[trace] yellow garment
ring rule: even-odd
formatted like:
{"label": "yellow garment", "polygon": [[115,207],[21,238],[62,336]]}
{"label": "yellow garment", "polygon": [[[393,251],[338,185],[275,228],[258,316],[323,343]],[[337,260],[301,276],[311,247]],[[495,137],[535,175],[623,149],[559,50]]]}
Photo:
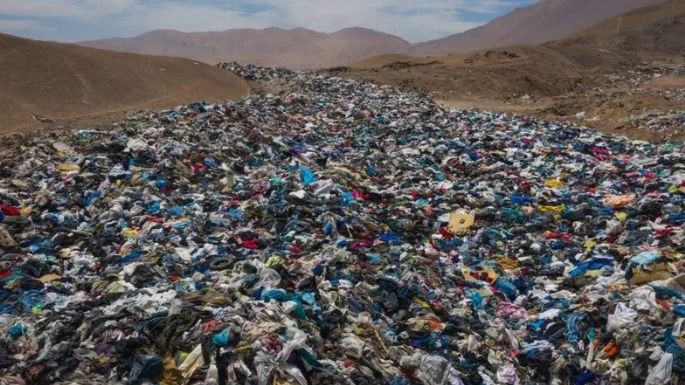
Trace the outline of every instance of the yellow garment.
{"label": "yellow garment", "polygon": [[57,165],[57,167],[58,171],[63,172],[76,172],[80,171],[80,166],[79,166],[75,164],[66,163],[62,163]]}
{"label": "yellow garment", "polygon": [[122,231],[122,235],[129,238],[135,238],[139,236],[139,233],[137,229],[131,228],[124,228]]}
{"label": "yellow garment", "polygon": [[62,277],[60,275],[54,274],[47,274],[39,278],[39,281],[43,283],[47,283],[53,281],[58,280]]}
{"label": "yellow garment", "polygon": [[173,357],[167,356],[164,360],[164,368],[163,377],[161,381],[160,380],[160,385],[178,385],[183,384],[183,377],[181,372],[176,366],[175,361]]}
{"label": "yellow garment", "polygon": [[603,272],[600,270],[589,270],[585,272],[584,276],[587,277],[597,278],[603,275]]}
{"label": "yellow garment", "polygon": [[130,184],[133,186],[139,186],[143,185],[144,181],[144,180],[141,174],[134,174],[131,179]]}
{"label": "yellow garment", "polygon": [[126,292],[126,287],[122,281],[115,281],[111,283],[102,291],[106,294],[121,294]]}
{"label": "yellow garment", "polygon": [[633,285],[641,285],[655,281],[660,280],[665,280],[670,278],[675,275],[670,269],[669,265],[665,263],[655,263],[657,264],[652,264],[647,268],[643,267],[635,268],[633,271],[633,275],[630,281]]}
{"label": "yellow garment", "polygon": [[270,268],[272,268],[276,266],[281,264],[283,261],[283,259],[279,256],[273,255],[275,256],[271,256],[266,262],[265,265]]}
{"label": "yellow garment", "polygon": [[78,253],[78,249],[77,247],[73,247],[71,248],[65,248],[58,251],[58,255],[62,258],[67,259],[67,258],[71,258]]}
{"label": "yellow garment", "polygon": [[452,212],[450,215],[448,227],[449,231],[455,234],[463,234],[467,232],[474,225],[475,221],[475,214],[466,212],[461,210]]}
{"label": "yellow garment", "polygon": [[430,304],[427,302],[418,297],[414,297],[414,301],[422,307],[427,309],[430,308]]}
{"label": "yellow garment", "polygon": [[562,203],[562,205],[539,205],[538,208],[541,212],[548,213],[562,213],[565,207]]}
{"label": "yellow garment", "polygon": [[179,364],[185,361],[189,355],[189,353],[185,352],[179,352],[177,355],[178,362]]}
{"label": "yellow garment", "polygon": [[516,260],[510,259],[504,256],[502,256],[497,258],[497,263],[500,268],[504,270],[513,270],[517,268],[518,266],[518,261]]}
{"label": "yellow garment", "polygon": [[545,182],[545,187],[552,188],[559,188],[564,186],[564,184],[561,180],[557,179],[553,179]]}

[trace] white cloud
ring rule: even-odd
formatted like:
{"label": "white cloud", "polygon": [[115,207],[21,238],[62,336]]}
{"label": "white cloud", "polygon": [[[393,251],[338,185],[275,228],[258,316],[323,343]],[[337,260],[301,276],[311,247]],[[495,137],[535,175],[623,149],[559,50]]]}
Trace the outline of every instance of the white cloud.
{"label": "white cloud", "polygon": [[[261,28],[270,26],[291,27],[300,26],[320,31],[329,32],[352,26],[361,26],[396,34],[415,41],[440,37],[475,27],[480,23],[469,19],[464,12],[495,13],[505,6],[533,0],[345,0],[257,0],[197,0],[193,1],[163,0],[0,0],[0,14],[16,17],[49,19],[55,17],[67,19],[90,26],[106,25],[108,31],[124,31],[124,35],[132,35],[154,29],[165,28],[186,31],[201,31],[248,27]],[[84,34],[83,38],[91,37]]]}
{"label": "white cloud", "polygon": [[474,1],[425,1],[421,2],[402,0],[346,0],[344,6],[335,6],[328,1],[306,0],[272,0],[285,15],[284,19],[288,20],[294,25],[301,25],[314,29],[328,32],[351,26],[362,26],[400,35],[415,40],[438,37],[462,31],[473,27],[479,24],[459,18],[459,7],[468,4]]}
{"label": "white cloud", "polygon": [[136,5],[130,10],[130,14],[121,22],[133,28],[141,30],[162,29],[175,29],[187,32],[196,31],[222,30],[234,28],[262,28],[274,25],[277,21],[276,15],[269,11],[255,14],[246,14],[237,10],[228,8],[197,4],[184,4],[173,2],[164,2],[166,3],[151,5],[142,3]]}
{"label": "white cloud", "polygon": [[492,12],[504,3],[500,0],[482,1],[465,0],[455,1],[442,0],[425,2],[401,0],[346,0],[344,4],[333,0],[269,0],[259,3],[265,6],[265,10],[250,14],[239,11],[234,8],[172,2],[157,3],[153,5],[142,3],[135,5],[125,22],[134,29],[143,30],[163,28],[191,31],[219,30],[248,27],[261,28],[270,26],[291,27],[301,26],[319,31],[330,32],[352,26],[361,26],[399,35],[415,41],[440,37],[469,29],[481,24],[460,18],[460,11]]}
{"label": "white cloud", "polygon": [[128,9],[138,1],[136,0],[18,0],[0,0],[0,14],[5,15],[32,17],[61,17],[79,19],[81,18],[103,16],[115,14],[122,12]]}
{"label": "white cloud", "polygon": [[50,27],[44,25],[34,20],[19,19],[17,20],[0,20],[0,32],[14,33],[28,31],[52,32],[54,29]]}

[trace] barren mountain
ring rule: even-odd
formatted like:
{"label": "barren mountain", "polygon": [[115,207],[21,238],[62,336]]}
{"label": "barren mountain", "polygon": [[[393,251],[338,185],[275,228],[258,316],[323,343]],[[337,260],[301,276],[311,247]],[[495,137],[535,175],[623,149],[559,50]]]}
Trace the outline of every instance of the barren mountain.
{"label": "barren mountain", "polygon": [[55,120],[59,122],[143,108],[164,108],[201,100],[219,100],[239,97],[249,92],[248,86],[236,76],[208,65],[178,58],[147,56],[107,51],[71,45],[37,41],[0,34],[0,132],[14,131],[40,127],[43,121]]}
{"label": "barren mountain", "polygon": [[360,60],[378,55],[400,53],[422,56],[473,52],[483,49],[515,45],[538,44],[566,37],[605,20],[638,8],[662,3],[667,0],[541,0],[531,6],[520,8],[485,25],[468,31],[436,40],[413,45],[396,36],[364,28],[350,28],[332,33],[322,33],[302,28],[288,29],[273,28],[261,29],[234,29],[218,32],[204,32],[186,33],[173,30],[156,30],[131,38],[118,38],[81,42],[83,46],[135,53],[184,57],[212,64],[228,61],[234,61],[265,66],[280,66],[295,69],[322,68],[347,65]]}
{"label": "barren mountain", "polygon": [[685,58],[685,0],[671,0],[656,6],[645,7],[618,16],[581,31],[563,40],[549,43],[548,46],[570,53],[570,49],[577,48],[586,49],[593,48],[599,51],[620,52],[622,56],[633,56],[639,59],[672,59]]}
{"label": "barren mountain", "polygon": [[666,0],[541,0],[535,4],[521,8],[492,21],[487,24],[468,31],[443,38],[415,45],[410,52],[419,55],[432,55],[473,52],[484,49],[525,44],[538,44],[566,37],[574,33],[594,25],[602,21],[639,8],[662,3]]}
{"label": "barren mountain", "polygon": [[523,45],[478,51],[473,53],[419,58],[403,55],[385,55],[363,60],[350,67],[335,71],[350,77],[422,89],[449,104],[464,108],[476,107],[494,110],[536,114],[548,118],[569,119],[611,131],[618,129],[637,138],[662,139],[685,136],[685,19],[685,0],[672,0],[661,4],[635,10],[600,23],[564,39],[539,45]]}
{"label": "barren mountain", "polygon": [[213,64],[225,61],[234,61],[269,66],[283,66],[291,68],[320,68],[348,64],[366,57],[387,53],[405,51],[412,45],[399,37],[363,28],[349,28],[331,34],[317,32],[302,28],[286,30],[278,28],[258,29],[236,29],[219,32],[186,33],[170,30],[157,30],[132,38],[121,38],[92,41],[80,43],[85,46],[128,52],[185,57]]}

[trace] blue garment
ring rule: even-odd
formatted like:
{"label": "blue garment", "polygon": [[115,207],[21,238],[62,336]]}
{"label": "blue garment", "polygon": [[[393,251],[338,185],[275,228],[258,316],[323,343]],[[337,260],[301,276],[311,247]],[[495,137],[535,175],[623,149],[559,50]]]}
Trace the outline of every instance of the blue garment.
{"label": "blue garment", "polygon": [[588,370],[578,375],[574,378],[574,385],[584,385],[592,383],[596,377],[596,375],[592,372]]}
{"label": "blue garment", "polygon": [[395,244],[400,244],[403,242],[402,241],[401,237],[397,234],[393,232],[385,232],[380,235],[379,239],[382,241],[387,243],[397,245]]}
{"label": "blue garment", "polygon": [[229,208],[228,214],[231,218],[239,220],[243,220],[245,217],[243,210],[232,208],[230,210]]}
{"label": "blue garment", "polygon": [[664,341],[662,347],[665,352],[673,354],[673,371],[681,374],[685,373],[685,351],[681,349],[674,337],[673,338],[672,329],[668,328],[664,335]]}
{"label": "blue garment", "polygon": [[302,183],[306,186],[310,185],[316,182],[317,179],[313,171],[306,167],[302,166],[300,169],[300,176]]}
{"label": "blue garment", "polygon": [[214,333],[211,339],[213,345],[215,346],[224,348],[229,346],[229,344],[231,341],[231,336],[229,330],[227,330],[227,329],[217,333]]}
{"label": "blue garment", "polygon": [[643,252],[637,255],[630,258],[630,263],[634,265],[648,265],[656,261],[659,257],[659,252],[655,251],[651,251],[649,252]]}
{"label": "blue garment", "polygon": [[94,191],[91,191],[86,194],[85,201],[85,207],[90,207],[94,201],[102,196],[102,192],[98,190]]}
{"label": "blue garment", "polygon": [[575,268],[571,270],[569,274],[572,278],[576,278],[584,275],[587,271],[594,270],[598,270],[604,267],[613,265],[614,260],[606,258],[596,258],[579,263]]}
{"label": "blue garment", "polygon": [[576,312],[569,315],[569,316],[566,322],[567,331],[566,332],[566,337],[567,341],[573,345],[577,345],[582,339],[582,332],[580,328],[580,324],[586,316],[585,314]]}
{"label": "blue garment", "polygon": [[322,230],[323,230],[323,233],[327,236],[329,236],[333,234],[333,230],[334,228],[332,223],[330,222],[325,222],[325,223]]}
{"label": "blue garment", "polygon": [[655,292],[657,298],[664,298],[668,299],[673,298],[677,298],[681,299],[683,295],[679,292],[673,289],[666,287],[662,286],[650,285]]}
{"label": "blue garment", "polygon": [[148,213],[152,215],[156,215],[160,213],[161,211],[161,206],[159,201],[155,201],[151,202],[149,207],[147,211],[148,211]]}
{"label": "blue garment", "polygon": [[8,330],[8,334],[12,339],[16,339],[22,336],[26,333],[27,327],[21,323],[16,323]]}
{"label": "blue garment", "polygon": [[144,252],[138,251],[136,250],[123,257],[122,258],[119,262],[121,265],[126,264],[131,262],[137,259],[144,254],[142,253]]}
{"label": "blue garment", "polygon": [[466,289],[466,295],[472,302],[475,309],[475,310],[479,310],[482,309],[484,300],[483,299],[482,295],[476,291],[470,289]]}
{"label": "blue garment", "polygon": [[673,310],[673,313],[679,317],[685,317],[685,305],[681,304],[677,304],[679,305],[674,306],[672,310]]}
{"label": "blue garment", "polygon": [[533,203],[534,201],[532,197],[525,195],[515,194],[510,197],[510,199],[511,203],[520,205],[522,204]]}
{"label": "blue garment", "polygon": [[504,293],[509,300],[514,301],[518,294],[518,290],[515,285],[511,282],[503,278],[498,278],[495,284],[496,289]]}

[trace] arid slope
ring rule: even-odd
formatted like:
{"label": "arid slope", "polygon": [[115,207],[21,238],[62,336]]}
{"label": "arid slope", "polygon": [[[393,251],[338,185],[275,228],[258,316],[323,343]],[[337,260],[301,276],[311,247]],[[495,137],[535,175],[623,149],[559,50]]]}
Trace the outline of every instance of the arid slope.
{"label": "arid slope", "polygon": [[137,55],[100,50],[72,45],[29,40],[0,34],[0,123],[0,133],[44,127],[49,120],[64,122],[75,119],[119,114],[124,111],[145,108],[163,108],[200,100],[220,100],[236,98],[249,93],[249,87],[237,76],[207,65],[185,59]]}

